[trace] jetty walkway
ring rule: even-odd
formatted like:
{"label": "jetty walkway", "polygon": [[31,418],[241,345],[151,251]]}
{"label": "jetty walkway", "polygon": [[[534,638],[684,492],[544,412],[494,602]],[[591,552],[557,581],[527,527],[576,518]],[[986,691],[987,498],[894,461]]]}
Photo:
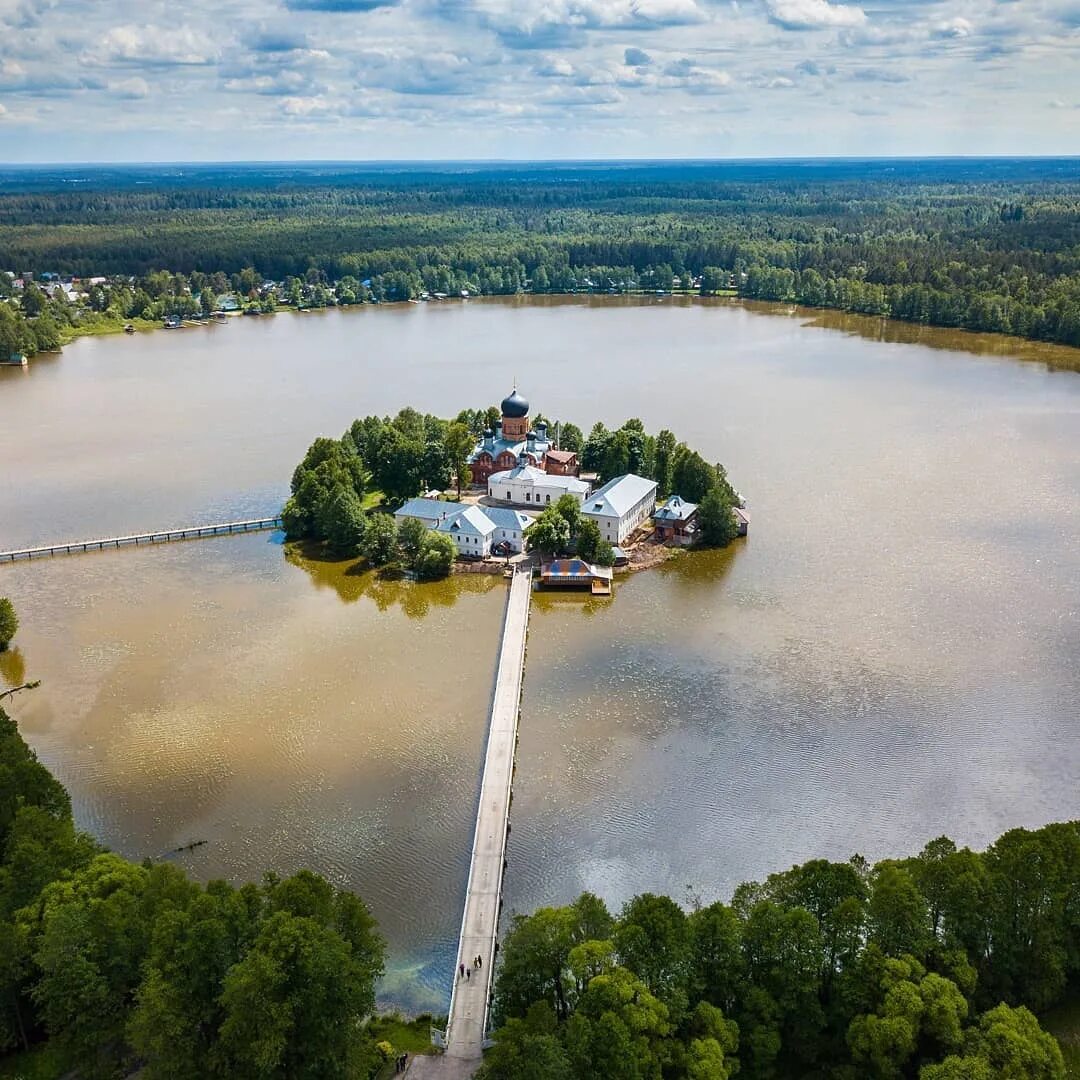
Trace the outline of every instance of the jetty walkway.
{"label": "jetty walkway", "polygon": [[197,526],[191,526],[138,534],[66,542],[27,548],[0,551],[0,562],[63,554],[78,553],[115,547],[132,546],[207,537],[242,532],[282,528],[281,516],[243,520]]}
{"label": "jetty walkway", "polygon": [[[486,1035],[499,916],[525,654],[526,636],[532,588],[532,563],[516,569],[511,580],[497,668],[481,788],[457,958],[457,964],[473,970],[468,980],[459,977],[457,965],[453,974],[454,984],[444,1041],[445,1051],[441,1058],[415,1059],[415,1073],[446,1078],[471,1076],[480,1063]],[[474,960],[479,954],[483,965],[476,971]]]}

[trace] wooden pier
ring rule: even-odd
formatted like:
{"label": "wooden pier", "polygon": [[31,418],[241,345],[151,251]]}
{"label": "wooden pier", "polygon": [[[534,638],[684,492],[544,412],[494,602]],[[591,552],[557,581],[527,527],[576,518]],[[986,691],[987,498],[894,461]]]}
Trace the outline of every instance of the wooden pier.
{"label": "wooden pier", "polygon": [[[419,1072],[446,1077],[469,1076],[480,1064],[487,1030],[498,927],[525,655],[525,646],[532,587],[531,564],[516,570],[511,581],[501,640],[472,852],[447,1029],[442,1039],[445,1049],[442,1059],[416,1060]],[[472,971],[468,980],[459,977],[460,965]],[[483,965],[476,971],[474,959],[479,955]]]}
{"label": "wooden pier", "polygon": [[191,526],[160,531],[105,538],[73,541],[28,548],[0,551],[0,562],[76,553],[113,548],[151,544],[244,532],[282,528],[281,516],[270,517],[198,526]]}

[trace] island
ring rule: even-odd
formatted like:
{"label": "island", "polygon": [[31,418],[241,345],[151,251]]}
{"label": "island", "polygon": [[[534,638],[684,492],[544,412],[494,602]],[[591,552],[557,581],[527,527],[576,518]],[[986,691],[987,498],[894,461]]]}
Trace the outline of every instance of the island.
{"label": "island", "polygon": [[282,519],[289,538],[317,543],[334,556],[359,555],[386,574],[411,572],[423,580],[443,576],[457,567],[502,572],[515,563],[529,560],[538,565],[540,581],[549,586],[585,586],[595,593],[610,593],[613,568],[639,569],[658,564],[679,550],[696,546],[721,546],[747,533],[749,518],[744,501],[729,482],[723,465],[709,463],[666,430],[649,436],[640,420],[632,419],[613,432],[597,422],[586,439],[577,425],[530,416],[531,406],[515,385],[497,408],[463,411],[451,422],[406,408],[393,418],[368,417],[355,421],[340,440],[317,438],[295,471]]}

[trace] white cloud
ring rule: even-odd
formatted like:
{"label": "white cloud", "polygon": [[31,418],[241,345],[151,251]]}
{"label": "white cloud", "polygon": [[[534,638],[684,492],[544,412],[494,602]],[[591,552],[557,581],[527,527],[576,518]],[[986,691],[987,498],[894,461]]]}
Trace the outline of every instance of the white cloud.
{"label": "white cloud", "polygon": [[219,50],[207,34],[189,26],[168,27],[140,26],[132,24],[112,27],[96,46],[91,47],[84,55],[84,62],[95,64],[133,64],[149,66],[201,66],[213,63],[219,55]]}
{"label": "white cloud", "polygon": [[806,30],[832,28],[847,28],[860,26],[866,22],[867,16],[861,8],[854,5],[831,3],[827,0],[765,0],[765,6],[771,21],[787,30]]}
{"label": "white cloud", "polygon": [[133,100],[145,98],[149,95],[150,90],[148,84],[142,77],[136,76],[126,79],[109,81],[107,85],[108,90],[113,96],[125,99]]}
{"label": "white cloud", "polygon": [[707,15],[695,0],[548,0],[542,6],[531,0],[441,0],[437,10],[450,21],[474,20],[497,35],[510,48],[528,48],[582,45],[587,31],[620,30],[661,30],[665,28],[697,24],[707,21]]}
{"label": "white cloud", "polygon": [[574,67],[567,59],[560,57],[551,57],[535,68],[536,75],[546,78],[571,78],[575,73]]}
{"label": "white cloud", "polygon": [[945,39],[960,39],[969,37],[974,32],[974,26],[969,20],[961,16],[938,22],[933,29],[933,37]]}

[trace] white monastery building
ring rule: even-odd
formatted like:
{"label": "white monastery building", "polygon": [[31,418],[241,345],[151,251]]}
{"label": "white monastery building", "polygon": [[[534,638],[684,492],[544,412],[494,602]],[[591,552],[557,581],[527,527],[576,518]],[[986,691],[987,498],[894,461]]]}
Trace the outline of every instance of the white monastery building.
{"label": "white monastery building", "polygon": [[582,513],[596,522],[603,538],[613,545],[621,544],[644,522],[650,518],[656,505],[657,482],[633,474],[628,474],[614,479],[587,498],[582,507]]}
{"label": "white monastery building", "polygon": [[424,498],[415,498],[406,502],[395,514],[396,523],[410,517],[420,521],[429,529],[445,533],[453,538],[460,554],[465,556],[486,557],[492,554],[510,554],[522,552],[524,530],[532,523],[532,518],[521,512],[507,508],[480,507]]}
{"label": "white monastery building", "polygon": [[531,465],[522,464],[512,469],[498,472],[489,477],[487,487],[488,495],[493,498],[527,507],[544,506],[557,502],[563,494],[571,494],[579,503],[583,502],[589,491],[588,483],[571,475],[553,474]]}

